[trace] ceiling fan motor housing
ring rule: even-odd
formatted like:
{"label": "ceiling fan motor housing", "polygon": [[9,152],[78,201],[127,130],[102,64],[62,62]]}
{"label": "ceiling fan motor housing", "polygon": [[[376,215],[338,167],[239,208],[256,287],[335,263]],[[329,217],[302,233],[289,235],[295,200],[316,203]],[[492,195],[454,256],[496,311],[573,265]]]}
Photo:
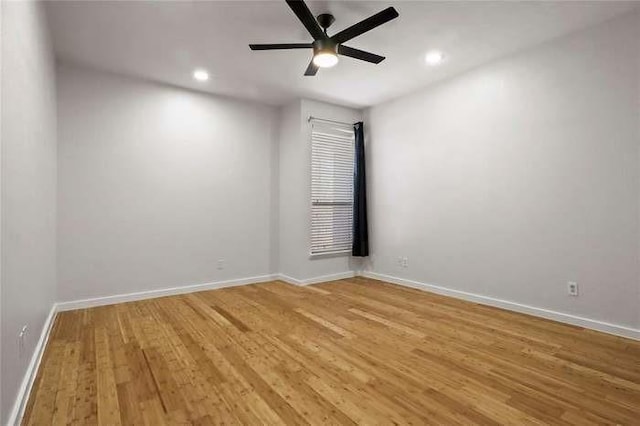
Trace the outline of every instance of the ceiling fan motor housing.
{"label": "ceiling fan motor housing", "polygon": [[338,44],[328,38],[326,39],[321,39],[315,40],[312,44],[314,55],[320,53],[320,52],[337,54],[337,50]]}

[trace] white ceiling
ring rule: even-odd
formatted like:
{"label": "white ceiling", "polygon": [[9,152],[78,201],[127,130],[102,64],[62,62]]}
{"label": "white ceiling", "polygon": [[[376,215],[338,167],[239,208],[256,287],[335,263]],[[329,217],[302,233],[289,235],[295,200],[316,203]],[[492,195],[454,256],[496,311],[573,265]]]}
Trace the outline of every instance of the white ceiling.
{"label": "white ceiling", "polygon": [[[398,96],[491,60],[630,11],[639,6],[639,2],[530,2],[466,1],[446,2],[406,1],[312,1],[307,4],[315,15],[325,12],[333,13],[337,20],[329,30],[330,35],[391,5],[398,10],[400,17],[345,44],[388,57],[379,66],[343,57],[333,69],[321,69],[316,77],[304,77],[303,73],[310,59],[311,50],[251,52],[248,43],[310,42],[311,38],[284,1],[221,1],[195,2],[154,0],[141,2],[49,2],[47,7],[56,53],[61,59],[188,88],[281,104],[296,97],[307,97],[354,106],[369,106]],[[426,67],[423,54],[430,49],[442,49],[448,60],[438,68]],[[211,71],[212,77],[205,85],[192,80],[191,73],[198,66]]]}

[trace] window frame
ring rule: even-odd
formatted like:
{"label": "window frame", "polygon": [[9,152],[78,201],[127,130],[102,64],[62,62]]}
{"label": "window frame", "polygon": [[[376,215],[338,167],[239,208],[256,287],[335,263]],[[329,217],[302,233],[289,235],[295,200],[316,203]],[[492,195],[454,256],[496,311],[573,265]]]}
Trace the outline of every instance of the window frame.
{"label": "window frame", "polygon": [[346,202],[342,201],[315,201],[313,197],[314,177],[314,123],[321,126],[332,127],[341,130],[348,130],[351,137],[350,143],[353,155],[353,161],[351,167],[351,178],[352,180],[355,172],[355,134],[353,130],[353,125],[348,123],[343,123],[327,120],[317,118],[309,117],[308,125],[309,161],[310,168],[308,193],[309,199],[309,231],[308,236],[309,258],[336,257],[344,257],[351,254],[353,241],[353,234],[351,229],[349,236],[349,246],[346,248],[339,248],[334,250],[322,251],[314,251],[313,227],[314,217],[314,206],[321,206],[325,205],[332,206],[351,206],[349,210],[351,214],[349,221],[353,228],[353,217],[352,215],[354,202],[353,181],[351,181],[352,189],[350,201]]}

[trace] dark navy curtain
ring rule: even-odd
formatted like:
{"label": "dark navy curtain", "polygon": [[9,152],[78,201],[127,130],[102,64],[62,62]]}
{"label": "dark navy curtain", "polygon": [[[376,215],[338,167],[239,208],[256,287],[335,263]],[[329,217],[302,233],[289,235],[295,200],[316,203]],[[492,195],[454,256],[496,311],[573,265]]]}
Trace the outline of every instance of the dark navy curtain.
{"label": "dark navy curtain", "polygon": [[354,179],[354,200],[353,223],[353,233],[352,256],[365,257],[369,255],[368,232],[366,189],[365,155],[363,122],[354,123],[355,141],[355,156]]}

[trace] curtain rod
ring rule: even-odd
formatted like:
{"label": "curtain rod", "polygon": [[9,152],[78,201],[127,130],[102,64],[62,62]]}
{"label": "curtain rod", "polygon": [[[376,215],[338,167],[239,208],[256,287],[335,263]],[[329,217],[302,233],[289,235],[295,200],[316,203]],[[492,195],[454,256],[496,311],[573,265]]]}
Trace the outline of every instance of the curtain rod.
{"label": "curtain rod", "polygon": [[350,127],[354,125],[354,123],[348,123],[337,121],[324,119],[318,118],[312,116],[308,116],[308,121],[312,121],[311,120],[324,122],[341,125],[348,126]]}

